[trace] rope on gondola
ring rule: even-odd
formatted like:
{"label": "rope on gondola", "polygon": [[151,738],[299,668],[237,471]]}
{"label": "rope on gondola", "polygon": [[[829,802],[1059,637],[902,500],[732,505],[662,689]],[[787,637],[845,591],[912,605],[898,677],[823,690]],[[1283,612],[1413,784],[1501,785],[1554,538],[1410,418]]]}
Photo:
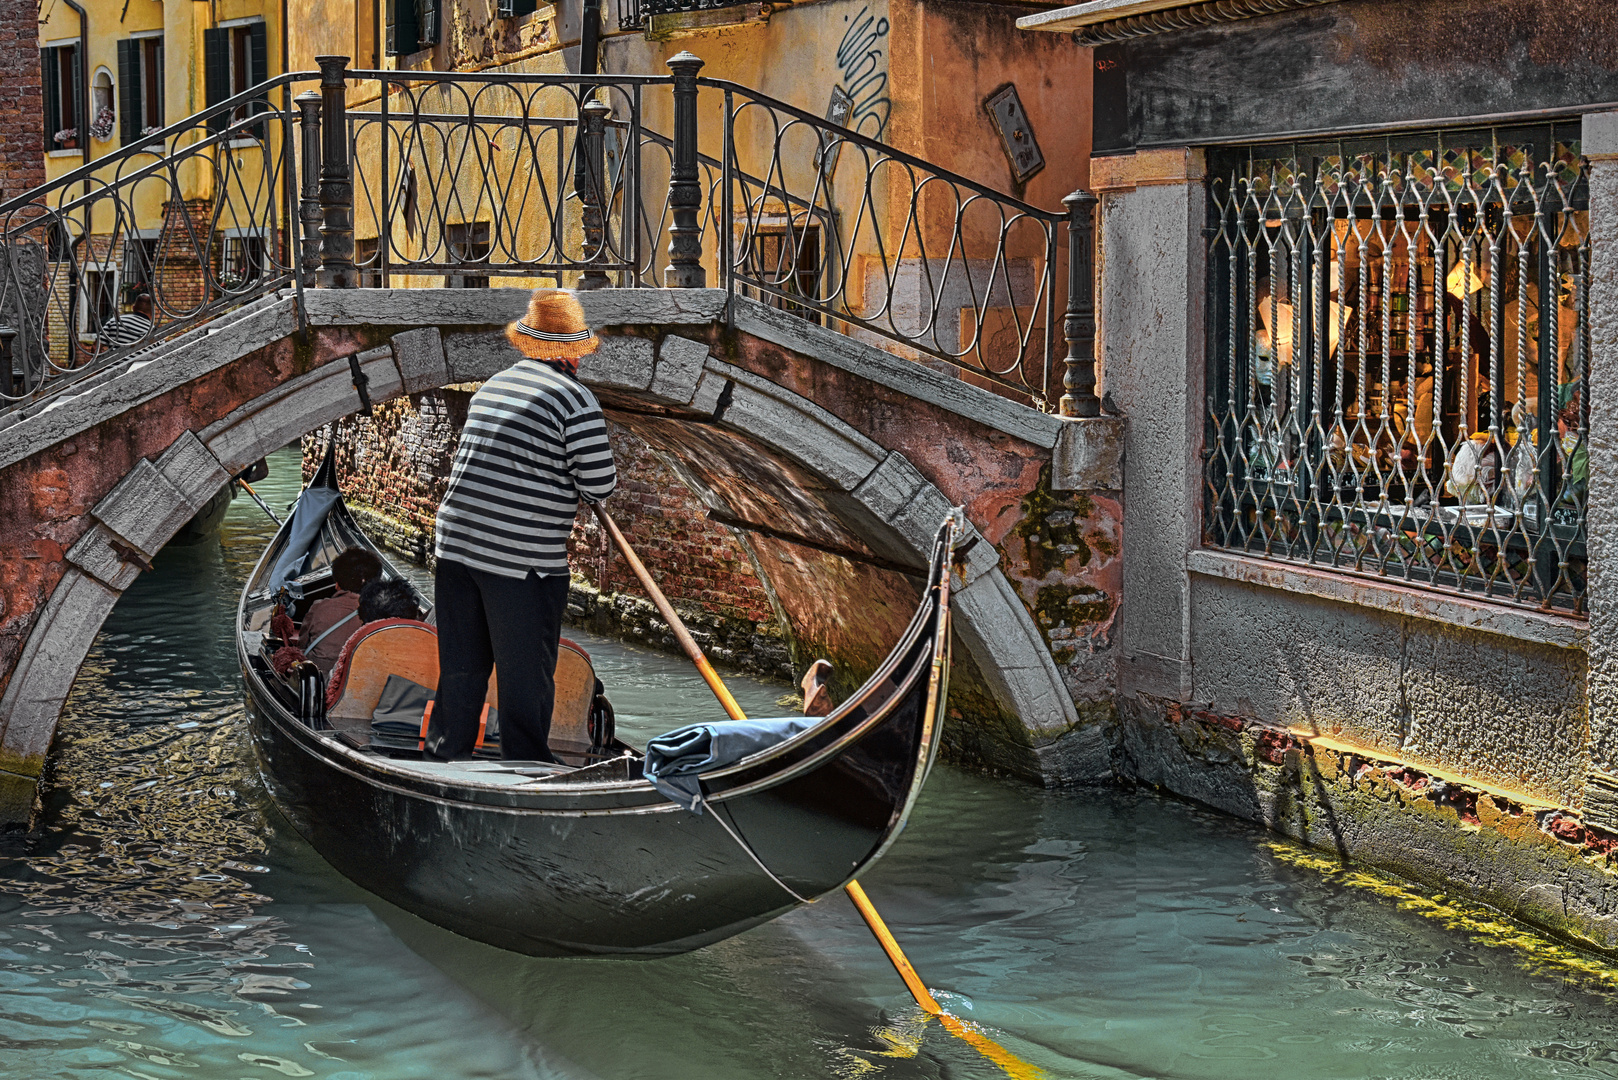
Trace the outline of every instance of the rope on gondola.
{"label": "rope on gondola", "polygon": [[718,809],[709,802],[709,806],[713,811],[712,816],[769,878],[800,903],[815,903],[816,899],[803,896],[789,886],[768,867],[751,846],[725,819]]}

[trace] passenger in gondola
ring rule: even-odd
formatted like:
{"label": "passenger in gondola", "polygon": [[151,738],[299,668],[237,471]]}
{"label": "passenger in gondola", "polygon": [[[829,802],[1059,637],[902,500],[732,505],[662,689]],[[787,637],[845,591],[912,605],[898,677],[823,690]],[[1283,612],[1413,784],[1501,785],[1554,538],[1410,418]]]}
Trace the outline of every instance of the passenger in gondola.
{"label": "passenger in gondola", "polygon": [[381,562],[372,552],[359,548],[349,548],[338,554],[332,561],[332,572],[337,591],[333,596],[314,601],[305,615],[299,637],[303,653],[328,677],[346,641],[363,620],[358,612],[362,589],[381,573]]}
{"label": "passenger in gondola", "polygon": [[555,762],[548,745],[560,628],[570,583],[566,544],[581,500],[594,503],[607,498],[616,486],[616,473],[604,418],[595,396],[577,378],[578,361],[599,346],[576,297],[566,290],[540,289],[533,293],[525,316],[507,327],[507,339],[522,356],[473,395],[437,523],[435,597],[438,630],[439,686],[424,746],[429,759],[448,760],[472,753],[491,670],[498,669],[502,754],[507,759]]}
{"label": "passenger in gondola", "polygon": [[405,580],[394,578],[380,578],[367,583],[360,593],[357,614],[361,626],[388,619],[419,619],[421,614],[416,604],[414,592]]}

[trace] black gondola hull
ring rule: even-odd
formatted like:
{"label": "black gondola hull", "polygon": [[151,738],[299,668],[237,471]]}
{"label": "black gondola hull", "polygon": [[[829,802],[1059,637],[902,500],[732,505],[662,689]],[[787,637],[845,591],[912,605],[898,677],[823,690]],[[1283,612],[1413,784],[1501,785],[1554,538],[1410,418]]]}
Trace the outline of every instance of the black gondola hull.
{"label": "black gondola hull", "polygon": [[[536,955],[658,956],[684,952],[734,935],[844,884],[880,856],[902,828],[936,752],[947,671],[949,569],[945,528],[921,608],[897,648],[861,690],[815,727],[771,750],[702,777],[708,808],[698,815],[673,804],[643,780],[504,784],[457,779],[356,749],[300,720],[297,703],[238,632],[238,646],[255,748],[272,794],[295,828],[341,873],[375,894],[433,923],[499,947]],[[245,631],[256,586],[287,532],[284,528],[244,590],[238,631]],[[339,544],[364,539],[340,502],[333,511]]]}
{"label": "black gondola hull", "polygon": [[[663,800],[616,811],[591,807],[588,797],[551,809],[450,800],[367,776],[311,748],[277,701],[249,694],[255,744],[274,797],[296,829],[333,865],[357,884],[431,922],[499,947],[536,955],[614,954],[655,956],[686,952],[745,930],[797,906],[798,900],[769,878],[712,815],[725,812],[765,865],[802,896],[817,896],[840,886],[876,856],[906,798],[904,777],[867,753],[845,753],[829,764],[759,793],[722,803],[699,816]],[[888,748],[908,743],[916,756],[914,718],[894,714],[861,739]]]}

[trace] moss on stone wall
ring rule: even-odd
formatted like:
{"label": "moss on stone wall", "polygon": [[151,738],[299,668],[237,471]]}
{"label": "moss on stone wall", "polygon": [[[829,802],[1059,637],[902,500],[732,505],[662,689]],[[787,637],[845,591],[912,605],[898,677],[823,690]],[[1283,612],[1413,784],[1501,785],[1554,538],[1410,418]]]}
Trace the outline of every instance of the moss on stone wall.
{"label": "moss on stone wall", "polygon": [[1332,856],[1341,863],[1377,867],[1490,908],[1584,947],[1618,955],[1618,836],[1587,823],[1577,811],[1525,795],[1492,788],[1332,740],[1138,694],[1122,700],[1119,749],[1126,775],[1262,824]]}

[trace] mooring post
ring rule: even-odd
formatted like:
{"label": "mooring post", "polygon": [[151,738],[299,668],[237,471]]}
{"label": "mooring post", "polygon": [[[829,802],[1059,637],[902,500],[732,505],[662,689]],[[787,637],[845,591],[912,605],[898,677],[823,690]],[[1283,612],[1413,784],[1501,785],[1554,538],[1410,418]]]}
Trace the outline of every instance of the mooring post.
{"label": "mooring post", "polygon": [[1100,401],[1096,394],[1094,277],[1094,211],[1098,200],[1095,195],[1081,189],[1066,197],[1069,265],[1067,306],[1064,321],[1064,335],[1067,345],[1063,385],[1066,392],[1059,401],[1060,416],[1080,418],[1100,416]]}
{"label": "mooring post", "polygon": [[319,199],[321,213],[320,236],[320,266],[316,283],[326,288],[352,288],[358,284],[353,261],[354,245],[352,215],[353,195],[346,104],[346,74],[349,58],[345,56],[317,56],[316,61],[321,71],[322,129]]}
{"label": "mooring post", "polygon": [[665,269],[664,286],[671,288],[700,288],[706,285],[705,271],[701,264],[700,208],[702,193],[699,175],[697,97],[697,75],[705,62],[688,51],[683,51],[666,62],[673,73],[674,120],[673,125],[673,154],[669,198],[672,215],[669,249],[670,263]]}
{"label": "mooring post", "polygon": [[301,183],[299,213],[301,228],[300,270],[306,286],[314,286],[320,263],[322,213],[319,200],[321,157],[321,94],[311,89],[299,94],[294,100],[299,110],[301,127],[299,167],[301,171]]}
{"label": "mooring post", "polygon": [[592,267],[585,270],[577,286],[580,291],[611,287],[611,283],[605,271],[598,266],[609,261],[607,251],[606,207],[610,201],[605,163],[605,124],[612,111],[611,107],[598,100],[590,100],[583,105],[580,114],[580,126],[576,151],[575,189],[581,201],[584,239],[584,262]]}

